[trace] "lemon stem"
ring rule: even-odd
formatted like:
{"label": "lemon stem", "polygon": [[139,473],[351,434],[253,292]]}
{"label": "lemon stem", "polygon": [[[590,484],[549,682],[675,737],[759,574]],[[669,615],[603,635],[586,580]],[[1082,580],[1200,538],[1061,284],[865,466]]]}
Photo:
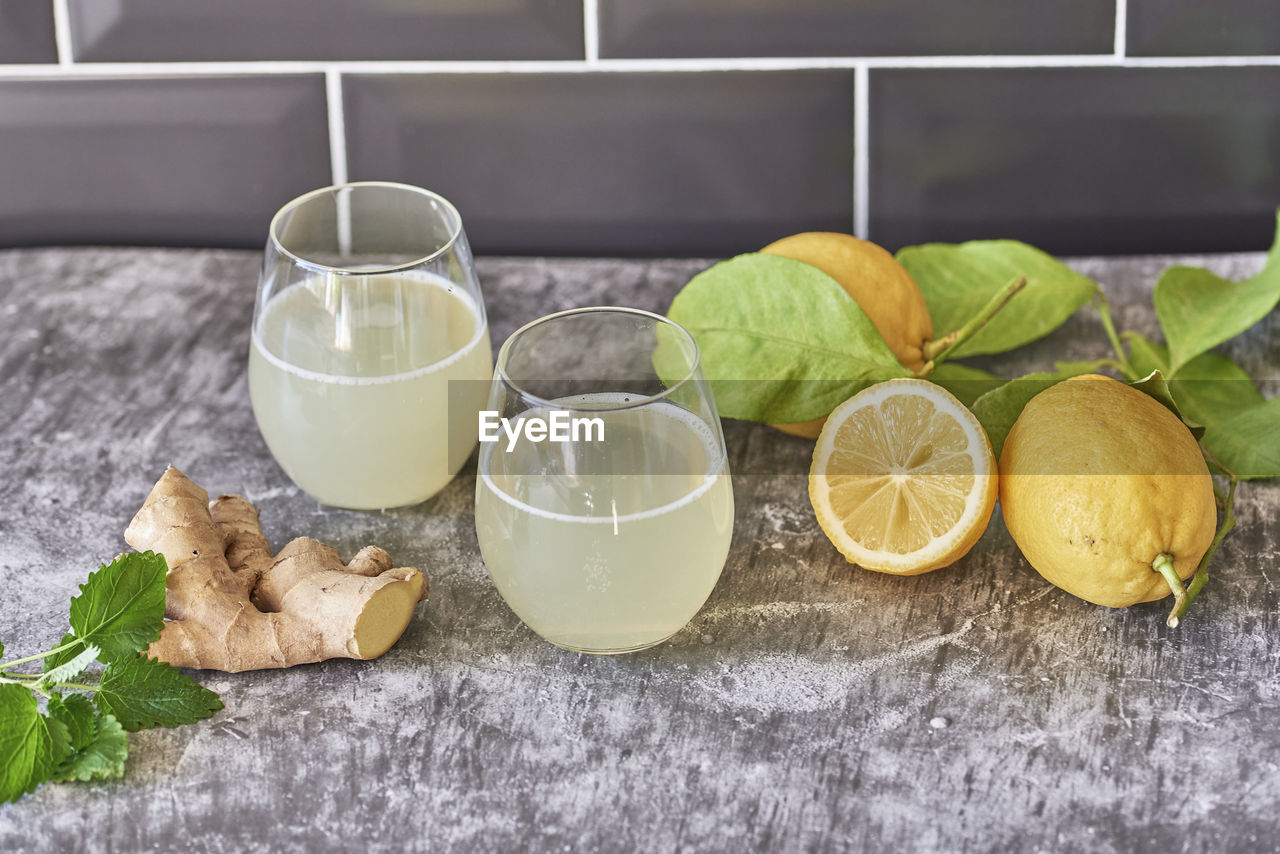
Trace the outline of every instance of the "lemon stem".
{"label": "lemon stem", "polygon": [[1161,553],[1152,563],[1152,569],[1163,576],[1171,589],[1175,598],[1175,604],[1167,620],[1168,627],[1176,628],[1180,621],[1180,615],[1184,612],[1187,599],[1187,593],[1174,567],[1173,556],[1167,553]]}
{"label": "lemon stem", "polygon": [[920,376],[926,376],[956,348],[968,340],[991,320],[1008,302],[1015,294],[1026,286],[1026,277],[1018,277],[995,294],[979,312],[962,326],[938,339],[925,342],[922,348],[922,354],[926,365]]}
{"label": "lemon stem", "polygon": [[1116,356],[1117,367],[1129,382],[1133,382],[1139,378],[1128,358],[1122,343],[1114,325],[1110,311],[1109,302],[1101,289],[1096,292],[1094,303],[1107,336]]}

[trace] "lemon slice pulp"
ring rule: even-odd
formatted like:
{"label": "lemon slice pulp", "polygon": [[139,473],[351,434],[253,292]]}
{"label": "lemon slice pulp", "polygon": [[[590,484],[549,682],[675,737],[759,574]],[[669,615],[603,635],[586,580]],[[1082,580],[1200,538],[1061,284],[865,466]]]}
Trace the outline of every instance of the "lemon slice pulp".
{"label": "lemon slice pulp", "polygon": [[870,386],[833,410],[816,443],[809,483],[810,497],[820,526],[843,556],[864,568],[902,575],[917,574],[950,565],[970,550],[983,533],[993,511],[998,491],[996,466],[990,443],[978,419],[946,390],[923,379],[898,379]]}

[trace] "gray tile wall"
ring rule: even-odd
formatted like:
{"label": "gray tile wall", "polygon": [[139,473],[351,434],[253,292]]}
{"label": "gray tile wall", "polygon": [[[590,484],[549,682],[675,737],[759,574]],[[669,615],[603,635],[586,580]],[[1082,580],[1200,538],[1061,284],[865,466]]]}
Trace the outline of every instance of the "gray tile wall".
{"label": "gray tile wall", "polygon": [[350,178],[399,180],[435,188],[458,205],[475,245],[531,254],[732,254],[759,247],[783,233],[809,229],[848,230],[852,219],[853,79],[843,69],[770,72],[685,72],[411,75],[352,75],[344,82]]}
{"label": "gray tile wall", "polygon": [[1184,247],[1229,250],[1265,249],[1275,232],[1274,212],[1280,201],[1280,66],[1199,68],[962,69],[940,76],[926,70],[886,70],[871,76],[870,162],[871,232],[890,245],[1012,234],[1052,251],[1066,254],[1156,252]]}
{"label": "gray tile wall", "polygon": [[199,246],[252,246],[265,242],[265,226],[282,201],[330,181],[324,78],[315,74],[260,76],[225,75],[134,78],[55,77],[0,81],[0,222],[0,240],[11,246],[51,242]]}
{"label": "gray tile wall", "polygon": [[52,7],[49,0],[3,0],[0,4],[0,63],[50,63],[58,61]]}
{"label": "gray tile wall", "polygon": [[610,255],[726,255],[804,229],[851,230],[892,247],[921,240],[1020,236],[1062,253],[1259,249],[1268,242],[1280,188],[1280,7],[1272,0],[982,0],[961,4],[946,0],[450,0],[0,0],[0,246],[76,243],[261,246],[271,212],[303,190],[349,179],[399,179],[432,186],[458,203],[479,252]]}
{"label": "gray tile wall", "polygon": [[284,60],[492,60],[583,59],[584,44],[582,0],[435,0],[413,3],[402,0],[111,0],[69,0],[70,32],[76,59],[89,62]]}
{"label": "gray tile wall", "polygon": [[1116,14],[1114,0],[971,0],[956,2],[937,0],[799,0],[745,4],[740,0],[599,0],[600,54],[607,57],[882,56],[1002,54],[1099,54],[1113,52]]}
{"label": "gray tile wall", "polygon": [[1280,3],[1271,0],[1129,0],[1128,17],[1128,49],[1131,54],[1141,56],[1254,55],[1272,55],[1280,53]]}

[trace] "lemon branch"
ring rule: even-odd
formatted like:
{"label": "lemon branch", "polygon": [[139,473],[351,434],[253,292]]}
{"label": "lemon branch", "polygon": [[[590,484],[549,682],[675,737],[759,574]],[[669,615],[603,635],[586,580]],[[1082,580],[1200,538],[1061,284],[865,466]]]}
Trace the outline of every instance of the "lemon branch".
{"label": "lemon branch", "polygon": [[1109,341],[1116,355],[1116,366],[1129,382],[1133,382],[1139,378],[1128,358],[1127,354],[1115,327],[1110,311],[1109,302],[1100,287],[1095,295],[1094,304]]}
{"label": "lemon branch", "polygon": [[1152,563],[1152,570],[1161,574],[1168,584],[1173,593],[1175,600],[1174,608],[1167,619],[1167,625],[1171,628],[1175,628],[1180,622],[1179,615],[1185,611],[1187,600],[1187,592],[1174,566],[1173,555],[1166,553],[1160,553]]}
{"label": "lemon branch", "polygon": [[1190,583],[1185,588],[1173,567],[1172,555],[1160,554],[1152,564],[1153,571],[1160,572],[1168,583],[1175,597],[1175,603],[1166,622],[1170,628],[1176,628],[1190,606],[1209,578],[1208,567],[1217,548],[1235,526],[1237,521],[1234,512],[1234,497],[1237,485],[1237,479],[1231,475],[1228,490],[1224,495],[1215,485],[1214,490],[1216,502],[1224,515],[1217,532],[1199,563]]}
{"label": "lemon branch", "polygon": [[928,376],[936,366],[946,359],[953,350],[968,340],[994,317],[1018,291],[1022,290],[1027,284],[1025,277],[1018,277],[995,294],[979,312],[962,326],[938,339],[925,342],[921,350],[926,365],[918,375],[923,378]]}
{"label": "lemon branch", "polygon": [[1217,548],[1235,526],[1237,521],[1234,512],[1234,498],[1237,482],[1233,475],[1225,496],[1215,487],[1215,495],[1224,513],[1224,518],[1212,542],[1200,562],[1187,590],[1187,596],[1180,611],[1176,611],[1172,616],[1177,619],[1181,618],[1196,596],[1208,581],[1208,566]]}

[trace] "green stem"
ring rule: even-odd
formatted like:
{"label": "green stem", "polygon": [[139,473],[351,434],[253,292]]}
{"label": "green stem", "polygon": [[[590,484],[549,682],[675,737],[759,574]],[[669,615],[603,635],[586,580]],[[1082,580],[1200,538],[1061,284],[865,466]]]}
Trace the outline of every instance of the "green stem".
{"label": "green stem", "polygon": [[1165,579],[1173,593],[1175,600],[1175,605],[1167,620],[1167,625],[1171,628],[1176,628],[1180,621],[1180,614],[1185,612],[1187,593],[1174,567],[1173,556],[1167,553],[1161,553],[1151,564],[1153,571],[1159,572]]}
{"label": "green stem", "polygon": [[92,691],[98,691],[102,686],[82,683],[68,682],[59,682],[49,686],[55,688],[66,688],[75,690]]}
{"label": "green stem", "polygon": [[1094,305],[1099,314],[1102,324],[1113,349],[1117,357],[1117,367],[1124,375],[1128,381],[1133,382],[1139,378],[1128,359],[1113,322],[1110,311],[1109,302],[1100,288],[1095,296]]}
{"label": "green stem", "polygon": [[77,638],[69,642],[62,644],[42,653],[13,660],[0,665],[0,670],[4,670],[13,666],[45,658],[49,656],[84,643],[81,639]]}
{"label": "green stem", "polygon": [[920,375],[925,375],[947,358],[951,351],[967,341],[999,312],[1017,292],[1023,289],[1027,283],[1025,277],[1018,277],[996,293],[978,313],[961,327],[945,335],[939,339],[925,342],[922,353],[926,366]]}
{"label": "green stem", "polygon": [[[1224,512],[1223,519],[1214,538],[1201,560],[1187,590],[1187,594],[1180,607],[1175,606],[1171,619],[1180,620],[1197,595],[1209,579],[1208,567],[1214,554],[1219,546],[1234,527],[1237,521],[1234,512],[1234,497],[1238,481],[1233,476],[1230,480],[1228,491],[1220,503]],[[1215,495],[1219,493],[1215,485]]]}
{"label": "green stem", "polygon": [[[92,685],[84,683],[66,682],[57,682],[50,685],[42,685],[39,680],[43,674],[6,674],[0,677],[0,684],[16,684],[21,685],[42,696],[49,697],[49,688],[59,688],[90,691],[96,691],[100,689],[100,685]],[[13,678],[19,676],[23,678]]]}

